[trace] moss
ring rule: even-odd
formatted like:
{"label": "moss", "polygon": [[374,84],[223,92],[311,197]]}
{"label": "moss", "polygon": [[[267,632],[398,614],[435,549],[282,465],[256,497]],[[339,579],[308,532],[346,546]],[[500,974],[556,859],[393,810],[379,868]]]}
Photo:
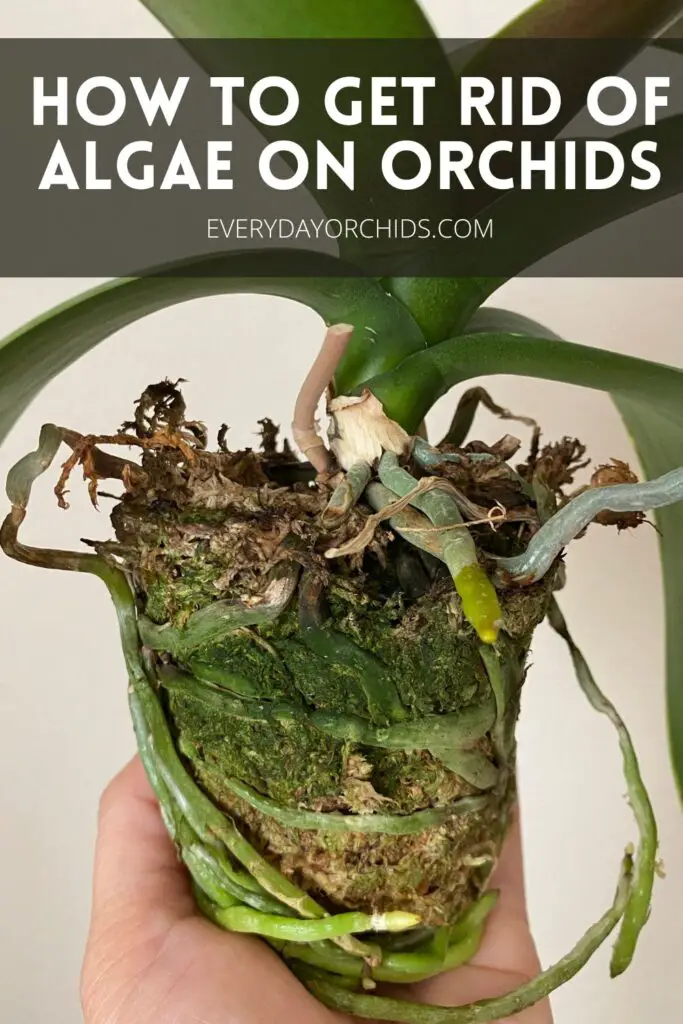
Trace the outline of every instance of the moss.
{"label": "moss", "polygon": [[[312,648],[311,633],[300,628],[297,597],[273,623],[235,631],[217,645],[202,650],[179,668],[209,675],[214,685],[231,687],[230,676],[249,681],[243,700],[282,701],[371,720],[374,713],[362,676],[370,658],[374,680],[397,693],[407,719],[462,711],[490,701],[491,691],[476,637],[462,620],[451,583],[441,572],[420,574],[424,581],[414,592],[401,586],[401,559],[410,546],[381,532],[363,556],[331,562],[323,557],[325,549],[357,531],[369,511],[360,507],[334,537],[323,534],[319,515],[327,497],[322,490],[270,485],[251,458],[245,464],[257,483],[240,483],[237,460],[226,483],[224,455],[201,454],[192,465],[166,450],[157,468],[151,451],[145,455],[145,486],[129,493],[113,515],[123,557],[137,585],[141,608],[156,622],[181,626],[189,614],[219,598],[259,601],[265,575],[283,557],[299,559],[302,571],[318,579],[324,596],[319,627],[325,641]],[[493,734],[477,742],[479,749],[499,766],[499,779],[484,810],[449,819],[445,824],[408,836],[287,830],[235,797],[224,779],[235,776],[280,804],[319,811],[407,813],[449,803],[476,791],[429,752],[391,750],[335,740],[301,720],[286,723],[246,721],[229,716],[221,707],[176,691],[167,696],[167,713],[188,768],[214,800],[232,815],[257,846],[285,873],[333,907],[414,910],[428,925],[454,920],[481,891],[505,835],[514,790],[513,757],[517,694],[511,696],[503,744]],[[545,613],[550,589],[545,585],[505,597],[504,622],[509,635],[501,647],[514,686],[519,687],[531,631]]]}
{"label": "moss", "polygon": [[367,701],[356,677],[348,667],[339,663],[332,663],[310,651],[303,643],[295,640],[287,640],[276,644],[276,648],[282,655],[295,681],[298,691],[310,705],[325,710],[347,712],[364,718],[368,715]]}
{"label": "moss", "polygon": [[391,638],[383,637],[385,654],[395,666],[402,698],[415,717],[463,710],[480,700],[488,691],[488,683],[478,651],[478,641],[471,630],[464,634],[456,630],[449,607],[451,595],[437,587],[436,593],[421,599],[404,618]]}
{"label": "moss", "polygon": [[436,926],[456,920],[482,891],[493,867],[505,833],[508,809],[515,795],[512,782],[500,802],[492,802],[486,812],[455,818],[443,825],[412,836],[324,833],[283,828],[271,819],[264,819],[250,807],[221,788],[214,775],[204,775],[200,769],[199,778],[242,825],[252,840],[271,856],[275,856],[282,870],[299,885],[322,896],[331,909],[346,908],[380,912],[398,908],[418,914],[425,925]]}
{"label": "moss", "polygon": [[[497,851],[512,796],[512,780],[492,800],[485,815],[470,815],[416,836],[399,837],[308,832],[283,828],[234,797],[221,780],[234,775],[282,804],[319,810],[363,810],[363,801],[373,800],[385,810],[403,813],[450,802],[476,791],[427,752],[406,752],[338,743],[304,724],[256,724],[223,717],[200,702],[174,695],[169,710],[192,772],[211,795],[243,825],[252,840],[294,880],[321,895],[331,906],[383,910],[398,907],[418,913],[429,924],[455,919],[482,888],[487,873],[470,865],[483,849]],[[373,604],[366,604],[350,632],[348,615],[334,625],[383,656],[412,715],[458,709],[489,695],[488,684],[474,644],[457,639],[444,612],[442,594],[422,604],[417,615],[394,621],[393,612],[372,616]],[[324,667],[297,639],[296,617],[291,612],[272,626],[235,637],[212,652],[214,663],[249,677],[263,695],[289,697],[296,691],[316,706],[363,713],[362,695],[335,666]],[[354,778],[347,768],[354,757],[363,765],[363,779]],[[484,740],[484,750],[492,755],[492,744]],[[408,637],[423,622],[412,643]]]}
{"label": "moss", "polygon": [[166,552],[155,568],[155,573],[145,573],[144,582],[147,597],[146,612],[151,619],[157,623],[172,622],[175,626],[182,625],[189,615],[217,597],[220,592],[215,585],[225,573],[225,565],[214,559],[197,555],[192,558],[183,558],[171,550]]}
{"label": "moss", "polygon": [[553,591],[556,585],[557,569],[548,573],[539,583],[521,589],[512,589],[505,593],[502,604],[504,627],[506,634],[520,641],[525,648],[529,644],[534,630],[546,616]]}
{"label": "moss", "polygon": [[397,809],[406,813],[441,802],[448,803],[475,790],[459,779],[428,752],[422,751],[413,752],[387,751],[366,748],[363,753],[372,766],[372,783],[378,793],[390,799]]}
{"label": "moss", "polygon": [[301,724],[255,723],[223,717],[202,703],[174,694],[169,703],[170,716],[176,727],[184,751],[191,752],[191,770],[210,778],[236,776],[279,802],[294,805],[303,800],[313,802],[340,787],[344,762],[342,745],[328,739],[318,731]]}
{"label": "moss", "polygon": [[[265,631],[245,629],[233,634],[229,640],[205,649],[197,656],[196,661],[208,668],[247,678],[251,682],[254,695],[268,699],[289,699],[296,697],[298,693],[290,666],[281,649],[270,641]],[[193,672],[195,662],[191,661],[186,667]]]}

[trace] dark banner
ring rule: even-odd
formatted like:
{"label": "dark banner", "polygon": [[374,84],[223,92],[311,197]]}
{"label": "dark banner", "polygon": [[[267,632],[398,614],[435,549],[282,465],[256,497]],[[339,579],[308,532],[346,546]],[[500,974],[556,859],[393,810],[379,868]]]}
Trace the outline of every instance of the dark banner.
{"label": "dark banner", "polygon": [[404,41],[172,40],[4,40],[0,40],[1,207],[0,276],[125,276],[151,272],[214,275],[513,276],[683,276],[683,57],[633,40]]}

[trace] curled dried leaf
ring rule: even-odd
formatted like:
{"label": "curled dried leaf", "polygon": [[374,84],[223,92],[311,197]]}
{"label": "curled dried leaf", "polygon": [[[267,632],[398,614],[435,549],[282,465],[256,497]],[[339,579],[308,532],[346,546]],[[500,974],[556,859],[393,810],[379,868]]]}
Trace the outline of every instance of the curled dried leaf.
{"label": "curled dried leaf", "polygon": [[[597,467],[591,476],[590,487],[601,487],[620,484],[631,484],[638,483],[639,479],[626,462],[614,458],[608,463]],[[645,513],[638,511],[627,513],[617,513],[607,510],[602,512],[595,518],[595,522],[605,526],[616,526],[619,531],[626,529],[632,529],[637,527],[647,520]]]}
{"label": "curled dried leaf", "polygon": [[340,396],[330,401],[328,409],[333,422],[329,434],[331,447],[340,466],[347,471],[358,462],[373,465],[386,450],[401,456],[408,451],[412,439],[401,426],[387,416],[381,403],[371,391],[365,389],[360,396]]}

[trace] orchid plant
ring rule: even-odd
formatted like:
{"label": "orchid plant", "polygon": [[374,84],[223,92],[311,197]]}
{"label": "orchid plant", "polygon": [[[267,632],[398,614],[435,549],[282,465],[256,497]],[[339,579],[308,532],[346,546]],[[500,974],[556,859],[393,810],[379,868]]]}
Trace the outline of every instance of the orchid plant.
{"label": "orchid plant", "polygon": [[[95,437],[48,423],[35,450],[13,467],[6,486],[11,507],[0,540],[7,555],[30,564],[96,574],[108,586],[116,608],[128,675],[131,712],[142,759],[203,911],[223,929],[260,933],[324,1003],[363,1018],[425,1024],[492,1021],[521,1011],[573,976],[616,928],[612,975],[627,969],[648,916],[657,858],[657,827],[626,726],[596,682],[568,630],[555,596],[563,583],[563,551],[594,521],[629,527],[656,509],[666,594],[668,703],[673,771],[683,783],[683,373],[677,369],[561,340],[539,324],[488,304],[502,279],[466,277],[306,277],[303,254],[292,254],[292,277],[268,276],[271,252],[226,253],[203,276],[202,262],[107,283],[52,310],[0,342],[0,437],[4,435],[48,381],[99,343],[155,311],[209,295],[248,292],[279,296],[310,306],[328,326],[320,354],[293,405],[293,439],[305,461],[278,445],[267,420],[261,453],[209,449],[204,425],[188,418],[179,386],[167,381],[149,387],[137,402],[135,418],[117,433]],[[496,894],[486,888],[515,805],[515,727],[532,631],[544,618],[564,637],[586,698],[616,726],[639,842],[621,861],[616,896],[604,914],[565,958],[513,993],[463,1008],[429,1007],[375,993],[377,984],[414,982],[462,964],[475,953]],[[421,426],[436,400],[471,379],[494,374],[537,377],[609,392],[632,435],[646,478],[643,482],[621,463],[599,468],[587,488],[565,492],[583,453],[578,443],[539,447],[537,430],[527,462],[512,465],[519,444],[507,434],[493,447],[470,437],[475,410],[481,401],[504,419],[514,418],[479,388],[463,391],[446,438],[431,444]],[[147,7],[187,46],[193,38],[432,38],[431,29],[416,0],[194,0],[144,0]],[[30,548],[19,539],[34,480],[49,468],[62,444],[71,450],[57,487],[61,502],[71,469],[81,464],[95,500],[100,479],[120,480],[125,491],[112,516],[117,540],[97,542],[89,553]],[[677,0],[540,0],[502,33],[505,37],[625,37],[678,50]],[[520,272],[557,248],[653,201],[647,192],[616,192],[613,197],[548,193],[543,226],[528,239]],[[676,114],[648,131],[657,139],[671,192],[682,186],[681,119]],[[523,198],[512,192],[497,202],[497,215],[511,230],[524,219]],[[325,438],[314,422],[318,401],[326,391],[332,427]],[[141,463],[107,452],[111,445],[141,450]],[[556,72],[574,82],[585,70],[567,67]],[[613,142],[631,147],[632,132]]]}

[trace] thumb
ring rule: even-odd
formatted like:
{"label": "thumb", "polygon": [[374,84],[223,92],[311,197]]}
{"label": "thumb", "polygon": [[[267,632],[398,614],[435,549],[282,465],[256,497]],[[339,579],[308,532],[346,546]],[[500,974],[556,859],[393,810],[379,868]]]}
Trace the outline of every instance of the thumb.
{"label": "thumb", "polygon": [[110,783],[101,798],[95,859],[92,911],[92,927],[105,927],[116,919],[139,917],[141,924],[167,928],[178,921],[195,913],[188,878],[162,820],[157,801],[144,773],[139,757],[135,757]]}

